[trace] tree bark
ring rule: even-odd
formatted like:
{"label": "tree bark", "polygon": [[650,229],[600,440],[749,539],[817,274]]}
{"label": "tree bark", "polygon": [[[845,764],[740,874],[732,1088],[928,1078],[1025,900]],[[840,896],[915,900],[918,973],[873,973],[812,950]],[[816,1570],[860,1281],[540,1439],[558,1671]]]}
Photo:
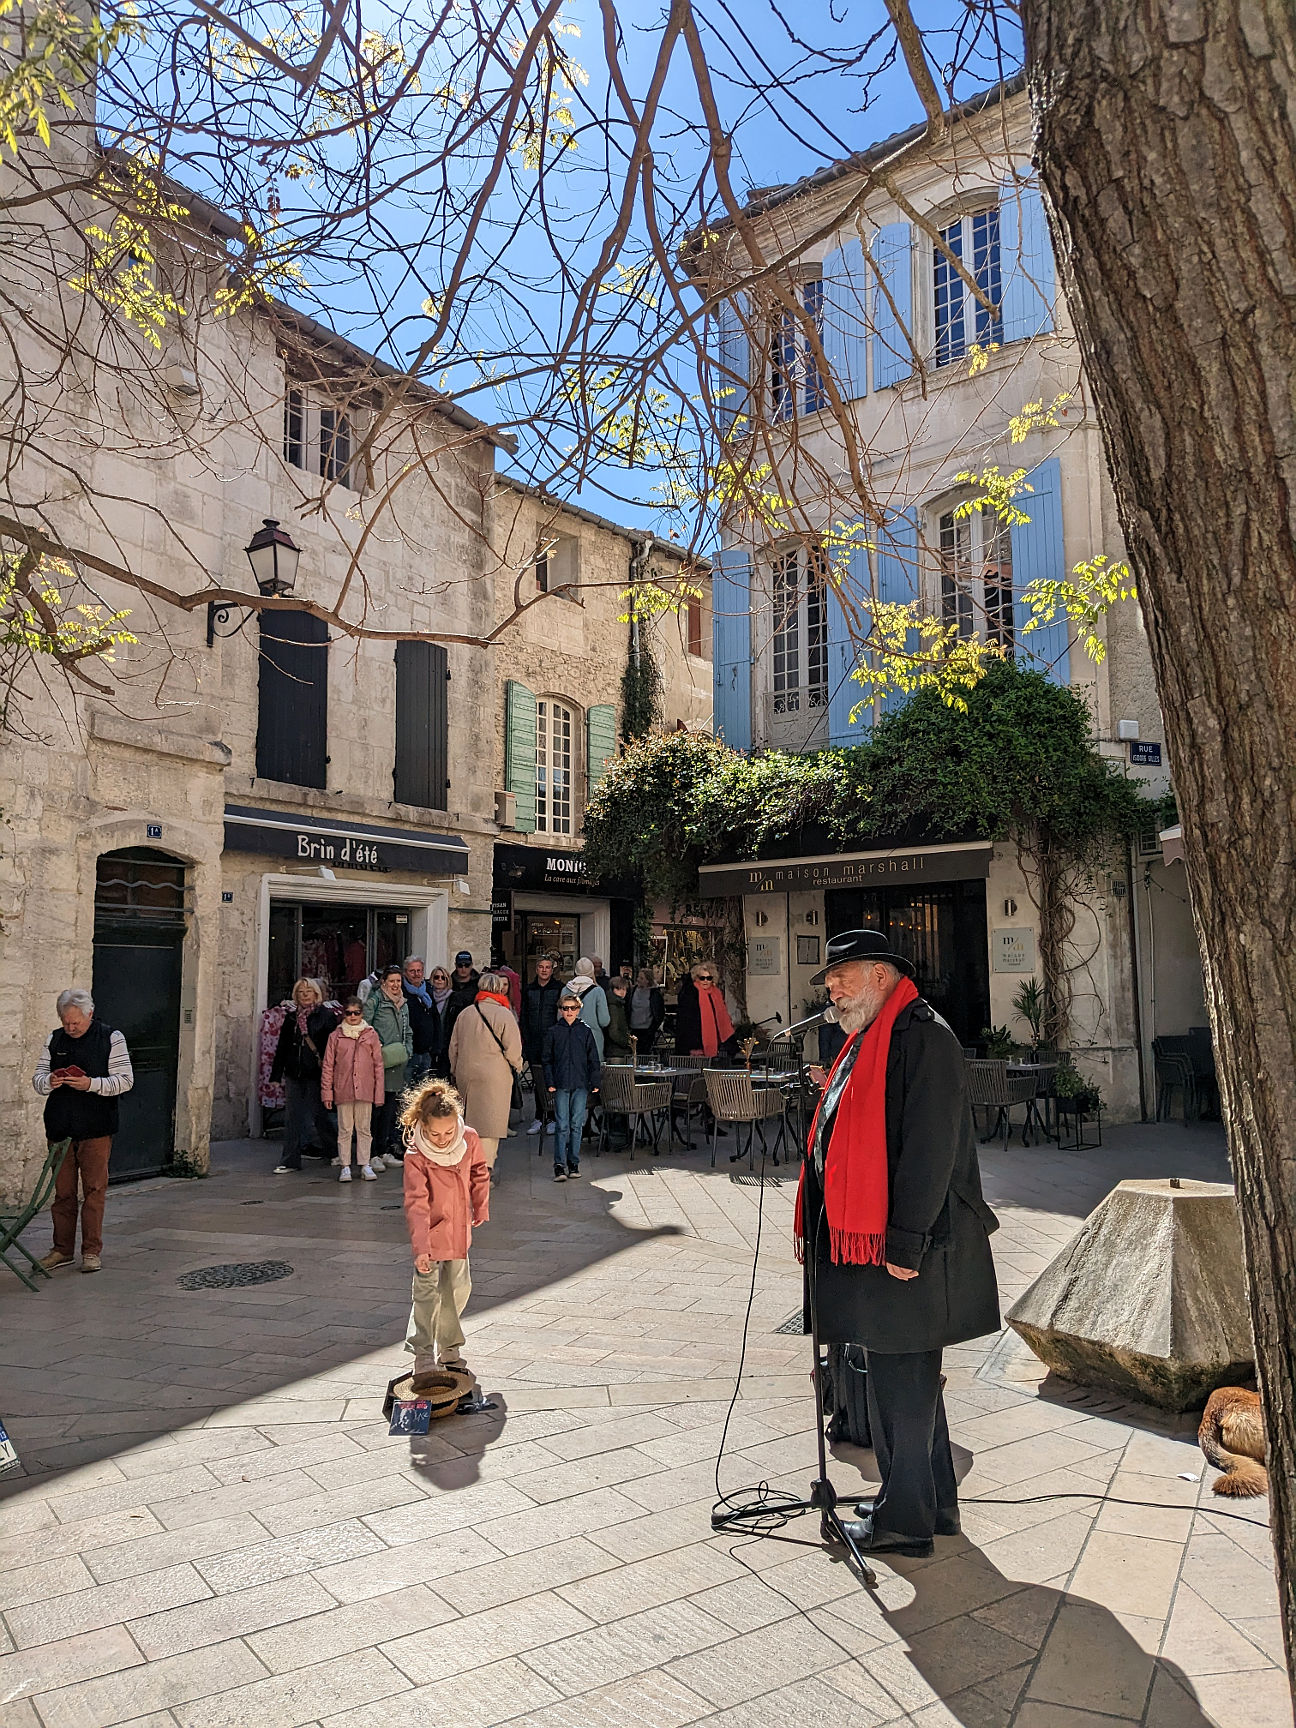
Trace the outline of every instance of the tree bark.
{"label": "tree bark", "polygon": [[1103,433],[1124,535],[1146,618],[1184,836],[1189,886],[1202,956],[1242,1223],[1259,1380],[1267,1421],[1273,1528],[1289,1674],[1296,1656],[1296,1410],[1292,1350],[1296,1329],[1296,477],[1296,14],[1289,0],[1023,0],[1040,169],[1059,258]]}

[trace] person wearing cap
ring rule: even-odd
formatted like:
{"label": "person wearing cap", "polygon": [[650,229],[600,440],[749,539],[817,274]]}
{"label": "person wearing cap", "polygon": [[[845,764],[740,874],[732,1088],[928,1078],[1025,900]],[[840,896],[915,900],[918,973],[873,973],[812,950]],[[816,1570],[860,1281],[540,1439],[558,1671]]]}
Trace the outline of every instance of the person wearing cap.
{"label": "person wearing cap", "polygon": [[455,1021],[462,1010],[476,1002],[480,975],[473,965],[473,959],[470,951],[462,950],[455,955],[454,969],[451,975],[451,992],[446,1013],[446,1026],[447,1038],[452,1032]]}
{"label": "person wearing cap", "polygon": [[847,1039],[823,1084],[796,1200],[795,1230],[798,1258],[814,1263],[820,1341],[861,1344],[867,1356],[867,1412],[882,1484],[872,1500],[861,1502],[849,1533],[865,1553],[931,1554],[934,1536],[959,1533],[958,1499],[942,1392],[942,1349],[998,1330],[998,1296],[989,1236],[998,1223],[983,1198],[961,1044],[951,1028],[918,993],[913,965],[876,930],[857,930],[830,939],[824,968],[811,982],[826,985]]}

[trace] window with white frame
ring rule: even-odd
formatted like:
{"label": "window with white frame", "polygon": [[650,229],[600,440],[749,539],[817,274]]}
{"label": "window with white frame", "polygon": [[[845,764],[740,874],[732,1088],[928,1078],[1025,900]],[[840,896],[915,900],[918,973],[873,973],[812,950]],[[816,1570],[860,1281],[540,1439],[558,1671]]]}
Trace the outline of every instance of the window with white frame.
{"label": "window with white frame", "polygon": [[305,386],[289,383],[285,391],[283,453],[287,464],[353,490],[360,491],[359,465],[353,462],[355,440],[353,415],[334,404],[319,401]]}
{"label": "window with white frame", "polygon": [[828,706],[828,652],[826,595],[826,561],[822,548],[798,548],[776,556],[772,568],[773,632],[771,642],[771,667],[773,711],[776,716],[798,714]]}
{"label": "window with white frame", "polygon": [[805,314],[805,319],[789,310],[779,314],[771,339],[769,381],[771,418],[776,422],[790,420],[799,414],[816,412],[827,405],[827,392],[806,327],[808,321],[822,339],[823,303],[823,284],[821,278],[811,278],[796,285],[794,292]]}
{"label": "window with white frame", "polygon": [[1015,644],[1015,633],[1011,530],[991,509],[983,507],[969,515],[959,515],[952,509],[939,517],[939,537],[941,568],[941,617],[946,626],[957,626],[959,636],[966,639],[976,634],[1011,651]]}
{"label": "window with white frame", "polygon": [[574,741],[577,735],[573,710],[550,698],[543,698],[536,703],[536,831],[564,835],[572,834],[573,780],[573,759]]}
{"label": "window with white frame", "polygon": [[[991,312],[985,301],[998,308],[1001,302],[1000,212],[996,206],[960,216],[939,231],[942,245],[933,245],[933,290],[934,362],[937,367],[948,365],[963,357],[974,343],[984,346],[1004,341],[1002,316]],[[974,292],[954,261],[958,261],[979,292]]]}

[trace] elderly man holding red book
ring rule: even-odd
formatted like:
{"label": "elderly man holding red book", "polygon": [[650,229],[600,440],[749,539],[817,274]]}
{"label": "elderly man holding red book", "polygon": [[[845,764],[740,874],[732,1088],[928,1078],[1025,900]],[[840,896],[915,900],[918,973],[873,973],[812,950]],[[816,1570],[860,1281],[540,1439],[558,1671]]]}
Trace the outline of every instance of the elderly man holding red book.
{"label": "elderly man holding red book", "polygon": [[959,1533],[957,1491],[942,1392],[942,1348],[993,1332],[1000,1326],[995,1275],[988,1237],[998,1223],[983,1198],[961,1046],[953,1031],[916,990],[913,965],[876,930],[859,930],[832,937],[816,984],[825,983],[848,1038],[829,1073],[816,1075],[824,1086],[801,1175],[795,1222],[798,1257],[814,1256],[820,1342],[858,1343],[867,1351],[867,1413],[882,1484],[848,1529],[863,1553],[932,1553],[934,1535]]}

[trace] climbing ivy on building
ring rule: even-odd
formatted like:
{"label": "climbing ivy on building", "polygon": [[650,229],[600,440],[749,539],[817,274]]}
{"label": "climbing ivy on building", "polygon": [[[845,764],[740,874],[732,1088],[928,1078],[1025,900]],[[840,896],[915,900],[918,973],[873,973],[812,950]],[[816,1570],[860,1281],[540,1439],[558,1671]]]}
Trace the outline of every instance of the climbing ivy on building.
{"label": "climbing ivy on building", "polygon": [[968,696],[966,712],[949,707],[934,688],[924,689],[880,722],[868,743],[807,755],[741,756],[707,734],[680,733],[644,738],[619,757],[592,798],[586,817],[586,859],[595,876],[638,872],[647,897],[685,906],[697,898],[699,865],[710,861],[784,855],[805,842],[848,850],[890,843],[982,839],[1015,845],[1040,917],[1040,951],[1051,1038],[1064,1036],[1072,986],[1067,944],[1074,928],[1076,899],[1100,869],[1121,859],[1126,837],[1142,828],[1160,808],[1112,761],[1093,748],[1089,708],[1078,694],[1007,660],[992,666]]}

